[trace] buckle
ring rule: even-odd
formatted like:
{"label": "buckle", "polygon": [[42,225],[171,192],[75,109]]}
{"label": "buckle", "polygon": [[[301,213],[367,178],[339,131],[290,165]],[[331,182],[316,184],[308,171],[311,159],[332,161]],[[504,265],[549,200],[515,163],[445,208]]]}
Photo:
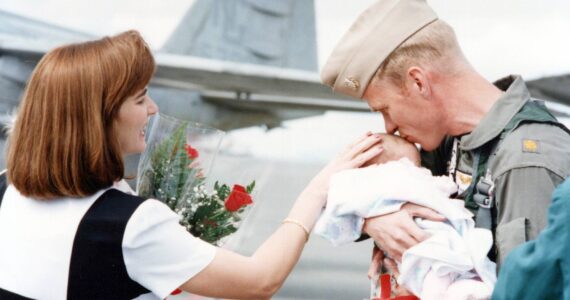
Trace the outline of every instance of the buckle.
{"label": "buckle", "polygon": [[491,181],[486,178],[481,178],[479,182],[477,183],[475,188],[476,192],[473,196],[474,202],[480,207],[488,209],[492,207],[492,201],[494,197],[494,185]]}
{"label": "buckle", "polygon": [[492,198],[488,196],[481,194],[477,194],[473,195],[473,197],[474,202],[480,207],[483,208],[487,208],[487,209],[491,208]]}

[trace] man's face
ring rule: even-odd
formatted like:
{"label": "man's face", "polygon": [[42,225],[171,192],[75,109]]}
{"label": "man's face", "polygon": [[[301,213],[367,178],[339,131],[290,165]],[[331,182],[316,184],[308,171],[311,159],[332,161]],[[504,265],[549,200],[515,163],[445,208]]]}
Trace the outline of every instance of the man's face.
{"label": "man's face", "polygon": [[386,131],[391,134],[398,132],[401,137],[412,143],[419,143],[425,151],[431,151],[438,147],[446,134],[443,111],[433,100],[427,99],[412,85],[402,88],[386,80],[380,80],[375,78],[367,88],[363,96],[363,98],[368,104],[372,111],[381,113],[384,119]]}

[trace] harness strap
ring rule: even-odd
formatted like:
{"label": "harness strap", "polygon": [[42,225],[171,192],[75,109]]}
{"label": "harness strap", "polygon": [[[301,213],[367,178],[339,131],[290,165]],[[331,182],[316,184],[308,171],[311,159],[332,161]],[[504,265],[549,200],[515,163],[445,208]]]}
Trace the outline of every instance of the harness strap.
{"label": "harness strap", "polygon": [[[496,224],[496,216],[494,192],[494,181],[491,173],[488,167],[491,160],[497,153],[500,145],[507,135],[524,123],[544,123],[559,127],[570,135],[570,130],[556,120],[556,119],[546,108],[542,101],[530,100],[521,109],[509,122],[502,131],[495,141],[483,146],[479,149],[475,151],[475,157],[473,167],[472,180],[467,200],[471,200],[478,205],[476,223],[476,227],[490,229],[494,235]],[[478,159],[481,155],[484,159]]]}
{"label": "harness strap", "polygon": [[[467,194],[472,195],[472,201],[478,206],[476,220],[476,227],[481,228],[492,230],[493,226],[491,211],[492,206],[490,194],[482,195],[480,192],[482,181],[479,181],[481,169],[485,170],[488,163],[489,156],[485,154],[485,162],[480,164],[482,151],[476,151],[474,157],[472,170],[473,170],[472,180]],[[485,177],[481,177],[482,179]],[[488,189],[489,191],[492,189]]]}
{"label": "harness strap", "polygon": [[381,274],[379,278],[380,287],[381,291],[380,292],[380,296],[376,298],[372,298],[371,300],[419,300],[419,298],[413,295],[398,296],[392,297],[391,284],[392,286],[392,276],[389,274]]}
{"label": "harness strap", "polygon": [[489,176],[485,176],[480,179],[476,186],[477,193],[473,195],[473,200],[479,207],[477,211],[476,224],[476,228],[483,228],[488,229],[494,232],[496,226],[493,213],[494,205],[494,185]]}
{"label": "harness strap", "polygon": [[391,296],[391,275],[389,274],[381,274],[379,279],[380,283],[381,292],[380,295],[380,299],[389,299]]}

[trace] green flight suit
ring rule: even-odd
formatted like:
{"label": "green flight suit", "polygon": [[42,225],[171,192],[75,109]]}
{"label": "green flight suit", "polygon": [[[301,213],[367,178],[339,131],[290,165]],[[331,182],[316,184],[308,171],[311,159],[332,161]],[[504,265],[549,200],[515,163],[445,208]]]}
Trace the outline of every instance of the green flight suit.
{"label": "green flight suit", "polygon": [[[487,167],[495,187],[496,213],[496,234],[495,238],[496,256],[498,265],[513,247],[535,238],[546,225],[547,213],[552,192],[570,173],[570,136],[563,128],[547,123],[532,122],[519,124],[513,131],[508,131],[500,143],[496,151],[493,151]],[[431,152],[422,152],[422,164],[436,175],[448,174],[448,169],[452,155],[453,140],[457,138],[458,144],[456,171],[453,178],[461,189],[458,198],[464,199],[469,193],[466,189],[470,185],[473,166],[474,152],[495,144],[498,136],[502,134],[503,130],[531,98],[523,79],[519,76],[510,76],[496,82],[495,85],[505,92],[472,132],[459,137],[448,137],[443,142],[438,149]],[[477,205],[469,200],[465,205],[472,210],[477,210]]]}

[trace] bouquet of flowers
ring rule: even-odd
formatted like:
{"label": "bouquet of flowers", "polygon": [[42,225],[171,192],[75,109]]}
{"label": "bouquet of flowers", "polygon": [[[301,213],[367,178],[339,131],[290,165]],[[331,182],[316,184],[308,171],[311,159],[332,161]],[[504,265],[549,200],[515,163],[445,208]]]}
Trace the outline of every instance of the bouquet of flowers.
{"label": "bouquet of flowers", "polygon": [[255,186],[255,181],[245,187],[240,185],[229,186],[216,181],[212,191],[208,191],[206,187],[206,174],[219,146],[223,132],[197,124],[178,120],[161,114],[154,117],[149,136],[148,146],[142,156],[139,164],[137,189],[139,196],[161,200],[180,216],[180,223],[193,235],[207,242],[217,245],[221,244],[223,238],[237,231],[247,205],[252,204],[251,193]]}

